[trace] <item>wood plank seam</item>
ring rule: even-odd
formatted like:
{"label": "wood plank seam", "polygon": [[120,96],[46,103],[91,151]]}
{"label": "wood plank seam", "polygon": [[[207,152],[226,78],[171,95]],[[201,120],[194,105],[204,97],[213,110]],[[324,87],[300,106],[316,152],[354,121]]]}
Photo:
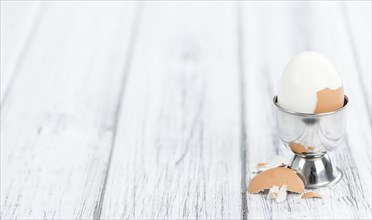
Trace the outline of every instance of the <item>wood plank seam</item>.
{"label": "wood plank seam", "polygon": [[34,37],[38,31],[39,25],[43,18],[47,10],[47,4],[41,4],[36,14],[31,26],[30,31],[27,35],[22,47],[15,64],[14,69],[13,69],[9,80],[4,91],[0,96],[1,99],[0,104],[0,109],[2,109],[8,96],[8,95],[11,91],[12,86],[16,80],[19,74],[19,69],[25,57],[34,38]]}
{"label": "wood plank seam", "polygon": [[118,97],[117,105],[115,110],[114,117],[113,135],[107,165],[106,171],[104,177],[101,191],[99,195],[98,200],[93,213],[93,219],[101,219],[101,215],[103,202],[105,197],[106,188],[108,176],[110,169],[111,162],[115,144],[115,140],[116,138],[119,119],[122,106],[122,101],[124,94],[126,83],[128,78],[129,72],[131,66],[132,56],[136,44],[136,40],[138,33],[140,22],[142,4],[137,2],[136,11],[134,15],[135,17],[133,21],[133,25],[129,42],[126,59],[124,62],[124,67],[121,85]]}
{"label": "wood plank seam", "polygon": [[[351,200],[350,202],[355,204],[356,207],[360,209],[360,207],[358,207],[358,203],[361,199],[361,197],[364,201],[368,201],[368,198],[366,198],[366,194],[362,193],[358,194],[360,195],[355,195],[355,185],[357,186],[357,190],[359,191],[363,191],[365,187],[359,180],[362,179],[360,173],[358,169],[357,169],[353,172],[349,172],[352,174],[351,176],[353,180],[354,178],[354,186],[351,185],[349,180],[346,180],[348,184],[347,185],[351,193]],[[349,142],[349,136],[345,134],[344,140],[346,147],[345,146],[346,151],[343,155],[347,158],[350,155],[352,155],[351,146]],[[352,165],[352,167],[357,167],[354,157],[350,156],[349,160]],[[369,203],[362,203],[362,204],[367,210],[371,210],[371,207]],[[349,179],[348,172],[344,172],[344,176],[343,178]]]}
{"label": "wood plank seam", "polygon": [[371,123],[372,121],[371,110],[370,103],[368,103],[372,100],[368,100],[368,92],[363,82],[361,66],[359,61],[359,57],[357,52],[356,51],[356,47],[354,39],[351,28],[351,26],[346,8],[345,2],[340,1],[340,5],[341,3],[341,8],[344,20],[345,27],[347,32],[347,36],[351,47],[352,55],[355,67],[356,67],[359,82],[360,86],[360,90],[361,90],[364,96],[364,103],[366,108],[365,108],[368,114],[369,120]]}
{"label": "wood plank seam", "polygon": [[240,85],[240,114],[241,126],[240,130],[241,136],[240,141],[241,141],[240,145],[241,169],[241,190],[242,194],[241,199],[241,217],[243,220],[247,219],[247,214],[248,210],[247,203],[247,189],[246,191],[247,185],[246,177],[247,165],[247,155],[246,157],[247,149],[247,145],[246,122],[246,95],[245,97],[246,91],[245,78],[244,74],[245,74],[244,58],[243,49],[244,42],[243,41],[243,35],[242,30],[243,26],[242,22],[242,16],[241,5],[238,1],[236,5],[237,13],[237,37],[238,37],[237,41],[238,59],[238,66]]}

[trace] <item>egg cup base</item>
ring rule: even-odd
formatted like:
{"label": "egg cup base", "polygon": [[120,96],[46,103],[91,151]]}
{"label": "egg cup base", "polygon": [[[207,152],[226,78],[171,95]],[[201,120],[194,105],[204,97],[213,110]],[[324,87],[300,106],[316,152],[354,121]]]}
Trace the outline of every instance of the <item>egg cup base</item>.
{"label": "egg cup base", "polygon": [[343,172],[338,168],[333,165],[327,153],[322,156],[312,157],[307,157],[296,155],[292,158],[290,165],[293,169],[297,170],[304,181],[305,185],[305,188],[310,189],[314,189],[332,186],[337,183],[341,180],[343,176]]}

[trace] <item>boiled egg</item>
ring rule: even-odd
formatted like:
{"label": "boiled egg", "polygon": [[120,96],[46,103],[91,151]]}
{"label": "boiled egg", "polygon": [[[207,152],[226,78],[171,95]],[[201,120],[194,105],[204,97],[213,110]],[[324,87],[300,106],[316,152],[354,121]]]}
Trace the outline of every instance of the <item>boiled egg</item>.
{"label": "boiled egg", "polygon": [[278,85],[278,105],[284,109],[300,113],[305,113],[316,114],[335,111],[343,106],[344,102],[344,93],[343,84],[337,69],[331,61],[321,54],[313,51],[304,51],[295,56],[286,66]]}

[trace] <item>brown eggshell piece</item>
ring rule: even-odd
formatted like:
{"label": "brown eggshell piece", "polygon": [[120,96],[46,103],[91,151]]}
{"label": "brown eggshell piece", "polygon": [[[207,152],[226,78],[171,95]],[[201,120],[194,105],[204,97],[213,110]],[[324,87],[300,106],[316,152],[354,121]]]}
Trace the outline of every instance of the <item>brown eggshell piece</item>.
{"label": "brown eggshell piece", "polygon": [[314,111],[315,114],[323,113],[327,112],[331,112],[343,107],[344,103],[344,90],[342,86],[337,89],[333,90],[328,88],[321,90],[317,92],[317,102],[316,107]]}
{"label": "brown eggshell piece", "polygon": [[263,167],[267,165],[269,163],[257,163],[257,167]]}
{"label": "brown eggshell piece", "polygon": [[315,198],[319,198],[323,197],[319,194],[315,192],[308,192],[304,193],[301,197],[302,199]]}
{"label": "brown eggshell piece", "polygon": [[257,193],[266,189],[269,189],[274,186],[280,186],[284,185],[287,186],[287,191],[295,192],[300,193],[304,192],[304,184],[301,178],[297,174],[295,170],[285,167],[277,167],[275,168],[269,169],[260,173],[253,178],[250,182],[248,188],[248,193]]}
{"label": "brown eggshell piece", "polygon": [[298,143],[292,142],[288,144],[290,145],[289,146],[293,152],[297,153],[298,154],[307,153],[310,151],[307,148],[300,144]]}
{"label": "brown eggshell piece", "polygon": [[307,147],[309,149],[307,150],[313,151],[317,148],[314,148],[316,147],[311,146]]}

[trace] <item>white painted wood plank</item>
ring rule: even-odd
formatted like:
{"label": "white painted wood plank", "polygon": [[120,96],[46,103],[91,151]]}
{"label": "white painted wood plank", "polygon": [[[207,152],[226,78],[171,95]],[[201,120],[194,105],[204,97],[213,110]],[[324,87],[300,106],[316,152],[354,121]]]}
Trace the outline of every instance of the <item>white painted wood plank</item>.
{"label": "white painted wood plank", "polygon": [[118,103],[125,67],[136,5],[132,2],[49,2],[46,13],[41,21],[33,41],[19,66],[17,79],[9,91],[8,96],[1,109],[1,219],[90,219],[97,210],[105,175],[115,127],[115,111]]}
{"label": "white painted wood plank", "polygon": [[23,53],[27,50],[29,45],[32,40],[38,25],[37,25],[43,14],[43,6],[46,4],[40,4],[40,2],[6,1],[1,1],[1,15],[0,13],[1,19],[1,39],[0,43],[1,53],[1,70],[0,103],[2,101],[12,77],[17,70],[17,63],[21,62]]}
{"label": "white painted wood plank", "polygon": [[135,46],[133,61],[123,102],[103,206],[102,219],[134,218],[143,219],[149,218],[154,219],[239,218],[241,209],[240,162],[239,153],[240,149],[239,90],[237,55],[236,14],[234,3],[186,2],[145,2],[138,40]]}
{"label": "white painted wood plank", "polygon": [[342,15],[344,19],[344,28],[348,35],[349,41],[350,41],[351,51],[354,57],[355,67],[356,71],[358,72],[359,80],[363,87],[363,94],[365,97],[365,102],[368,106],[370,117],[371,115],[371,99],[372,91],[371,93],[372,84],[371,86],[372,80],[372,66],[371,62],[372,58],[372,41],[371,43],[372,35],[371,31],[372,23],[372,11],[371,1],[342,1],[341,4],[342,11]]}
{"label": "white painted wood plank", "polygon": [[[313,37],[313,47],[318,50],[324,53],[334,61],[341,71],[345,86],[346,92],[350,99],[350,104],[348,112],[349,120],[348,119],[347,140],[351,153],[354,157],[357,166],[361,176],[361,182],[366,188],[368,201],[371,201],[371,188],[372,186],[371,179],[371,122],[369,105],[370,98],[366,97],[371,94],[371,72],[367,72],[361,71],[357,65],[359,63],[358,57],[354,57],[353,46],[350,37],[352,37],[343,19],[345,15],[342,11],[341,5],[335,2],[321,5],[313,5],[317,15],[311,28],[319,31],[314,31]],[[371,48],[366,44],[364,50],[364,54],[371,52]],[[371,25],[365,29],[366,33],[371,32]],[[329,18],[323,20],[320,18]],[[332,10],[332,13],[327,12]]]}
{"label": "white painted wood plank", "polygon": [[301,200],[295,195],[290,195],[287,202],[279,204],[266,200],[265,196],[249,194],[247,199],[248,207],[248,219],[267,218],[283,219],[288,218],[309,218],[313,219],[338,218],[371,218],[370,190],[369,186],[371,175],[370,170],[370,125],[362,91],[358,88],[360,82],[356,79],[355,64],[351,55],[347,34],[343,31],[344,25],[339,14],[341,11],[336,2],[325,4],[303,2],[299,3],[289,2],[268,2],[264,3],[246,2],[243,6],[243,38],[247,93],[246,97],[247,121],[247,157],[249,162],[247,175],[249,179],[250,170],[256,163],[267,161],[275,154],[288,156],[287,150],[280,146],[275,129],[274,107],[272,103],[272,98],[277,89],[276,85],[285,66],[292,56],[303,50],[314,50],[324,53],[337,64],[344,63],[341,67],[347,93],[351,99],[347,139],[347,145],[340,146],[333,154],[335,161],[344,170],[345,176],[340,183],[330,188],[325,188],[317,191],[325,197],[320,200]]}

